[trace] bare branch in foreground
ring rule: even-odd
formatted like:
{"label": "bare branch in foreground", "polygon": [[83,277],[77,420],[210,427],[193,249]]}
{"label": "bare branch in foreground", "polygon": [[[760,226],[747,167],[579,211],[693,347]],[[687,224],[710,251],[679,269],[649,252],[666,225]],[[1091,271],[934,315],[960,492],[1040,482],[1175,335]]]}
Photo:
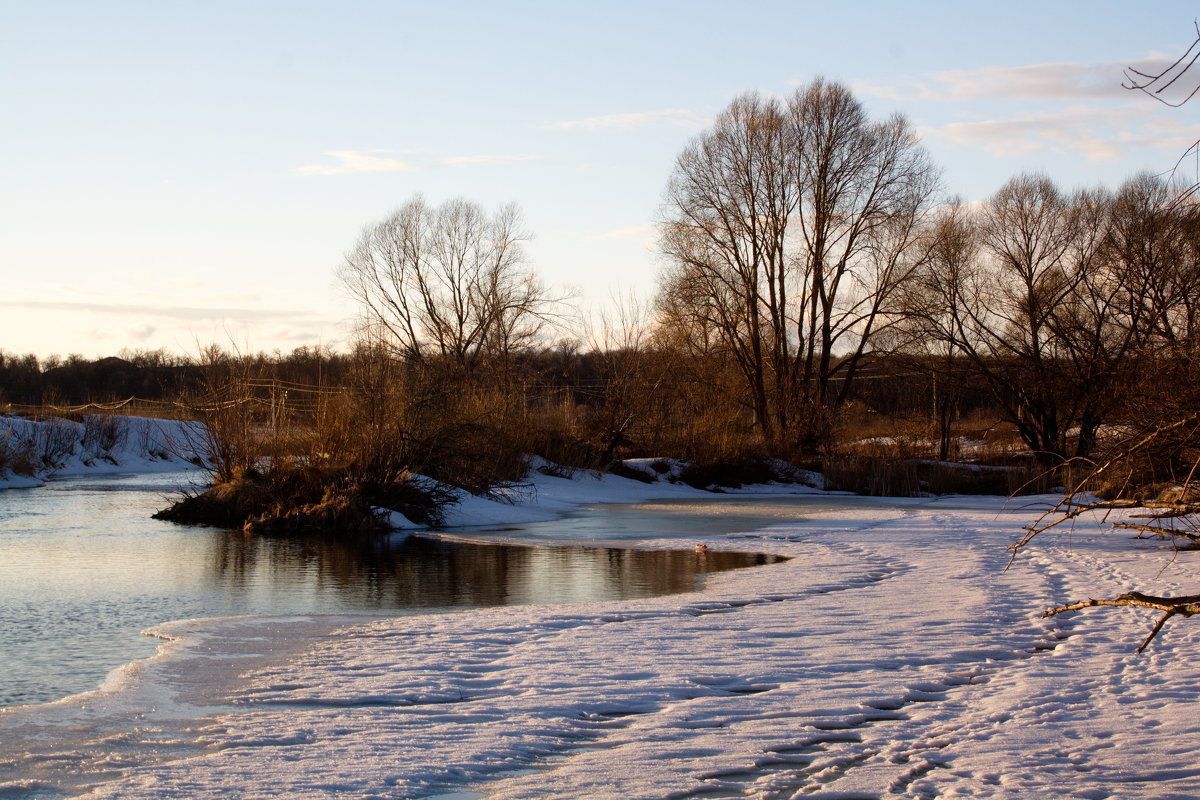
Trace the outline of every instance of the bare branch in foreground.
{"label": "bare branch in foreground", "polygon": [[[1108,511],[1131,506],[1124,500],[1089,502],[1081,502],[1077,499],[1085,494],[1085,483],[1095,481],[1132,456],[1147,449],[1169,435],[1176,435],[1183,431],[1189,440],[1200,436],[1200,414],[1192,414],[1180,419],[1158,426],[1090,470],[1087,476],[1071,487],[1062,500],[1025,528],[1025,533],[1020,540],[1009,546],[1011,552],[1009,566],[1015,560],[1017,553],[1041,533],[1069,522],[1089,511]],[[1197,468],[1193,467],[1189,482]],[[1181,504],[1169,504],[1173,508]]]}
{"label": "bare branch in foreground", "polygon": [[1170,99],[1163,94],[1192,69],[1200,59],[1200,23],[1194,22],[1196,34],[1192,42],[1184,53],[1168,66],[1156,72],[1145,72],[1129,66],[1125,71],[1126,80],[1122,83],[1122,87],[1128,90],[1139,91],[1170,107],[1181,107],[1200,91],[1200,85],[1196,85],[1180,99]]}
{"label": "bare branch in foreground", "polygon": [[1163,627],[1167,620],[1174,616],[1188,617],[1200,613],[1200,595],[1183,596],[1174,598],[1169,598],[1149,595],[1134,591],[1121,594],[1115,598],[1104,600],[1091,600],[1073,603],[1050,609],[1043,613],[1043,618],[1049,617],[1065,612],[1100,606],[1123,607],[1139,607],[1148,608],[1164,612],[1154,626],[1150,633],[1137,650],[1138,654],[1142,653]]}
{"label": "bare branch in foreground", "polygon": [[1200,543],[1200,534],[1190,532],[1172,528],[1149,524],[1129,523],[1113,523],[1112,528],[1117,529],[1126,529],[1139,531],[1140,533],[1156,535],[1160,537],[1173,537],[1186,540],[1192,543]]}

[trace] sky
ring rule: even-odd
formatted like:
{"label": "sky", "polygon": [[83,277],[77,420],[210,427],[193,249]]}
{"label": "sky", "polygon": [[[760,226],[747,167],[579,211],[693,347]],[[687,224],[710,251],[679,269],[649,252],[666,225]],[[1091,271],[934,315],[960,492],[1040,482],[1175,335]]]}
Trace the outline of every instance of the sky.
{"label": "sky", "polygon": [[1174,59],[1194,38],[1195,4],[1167,0],[1137,11],[1126,2],[1048,2],[973,3],[657,2],[300,2],[0,0],[0,351],[94,357],[147,348],[194,354],[207,344],[286,353],[299,346],[347,347],[357,310],[334,273],[361,230],[421,192],[434,204],[460,195],[491,209],[512,201],[523,208],[530,265],[554,292],[573,291],[584,311],[652,295],[661,263],[655,252],[655,221],[675,156],[741,91],[787,96],[819,75],[848,84],[874,118],[900,112],[912,121],[941,171],[945,194],[983,201],[1019,171],[1044,172],[1063,187],[1116,185],[1139,170],[1165,171],[1199,135],[1196,104],[1173,109],[1120,87],[1123,67]]}

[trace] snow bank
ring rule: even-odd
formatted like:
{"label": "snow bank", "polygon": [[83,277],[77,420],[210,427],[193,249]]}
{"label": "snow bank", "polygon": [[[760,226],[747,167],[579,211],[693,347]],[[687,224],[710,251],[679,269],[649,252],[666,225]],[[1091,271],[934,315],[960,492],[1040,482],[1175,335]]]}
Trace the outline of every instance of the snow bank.
{"label": "snow bank", "polygon": [[18,476],[0,469],[0,488],[18,488],[43,485],[46,477],[99,473],[148,472],[177,470],[190,464],[203,440],[203,427],[196,422],[125,416],[86,415],[81,421],[53,418],[36,420],[13,415],[0,415],[0,442],[10,451],[28,451],[39,469],[36,476]]}
{"label": "snow bank", "polygon": [[457,528],[515,524],[550,520],[584,505],[600,503],[629,502],[676,497],[694,497],[703,493],[691,487],[667,483],[649,484],[613,475],[582,470],[559,474],[557,470],[542,472],[537,468],[545,463],[534,458],[526,482],[500,490],[493,498],[476,497],[465,492],[458,492],[458,502],[446,510],[445,527]]}
{"label": "snow bank", "polygon": [[[712,497],[711,493],[671,481],[678,478],[683,462],[664,459],[629,459],[625,463],[650,475],[658,475],[648,465],[655,461],[665,461],[670,467],[660,480],[648,483],[607,473],[565,468],[532,456],[528,476],[524,482],[499,489],[489,497],[480,497],[461,490],[453,490],[456,502],[445,510],[443,528],[456,528],[513,525],[551,520],[582,506],[604,503],[632,503],[655,500],[703,497]],[[832,494],[802,483],[771,483],[721,490],[722,494],[743,495],[819,495]],[[424,527],[393,511],[388,519],[396,530],[419,530]],[[812,485],[824,482],[819,474],[790,468],[795,475],[802,476]]]}

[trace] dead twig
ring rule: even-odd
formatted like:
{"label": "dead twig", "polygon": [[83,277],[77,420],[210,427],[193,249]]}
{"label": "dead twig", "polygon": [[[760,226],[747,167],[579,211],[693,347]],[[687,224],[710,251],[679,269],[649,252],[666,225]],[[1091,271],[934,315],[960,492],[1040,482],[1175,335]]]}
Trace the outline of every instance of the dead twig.
{"label": "dead twig", "polygon": [[1113,523],[1112,528],[1134,530],[1143,533],[1182,539],[1195,543],[1200,542],[1200,534],[1194,533],[1173,528],[1136,523]]}
{"label": "dead twig", "polygon": [[1122,87],[1128,90],[1139,91],[1170,107],[1181,107],[1200,91],[1200,85],[1194,86],[1182,99],[1174,100],[1162,95],[1194,67],[1200,59],[1200,23],[1194,22],[1196,36],[1185,52],[1170,65],[1156,72],[1145,72],[1129,66],[1125,70],[1126,81],[1122,83]]}
{"label": "dead twig", "polygon": [[1149,595],[1139,592],[1131,591],[1111,599],[1099,600],[1092,599],[1068,604],[1049,609],[1042,614],[1043,618],[1066,612],[1101,606],[1116,607],[1139,607],[1162,611],[1163,615],[1159,618],[1149,634],[1137,650],[1138,654],[1142,653],[1170,618],[1177,616],[1188,617],[1200,613],[1200,595],[1194,595],[1171,598]]}

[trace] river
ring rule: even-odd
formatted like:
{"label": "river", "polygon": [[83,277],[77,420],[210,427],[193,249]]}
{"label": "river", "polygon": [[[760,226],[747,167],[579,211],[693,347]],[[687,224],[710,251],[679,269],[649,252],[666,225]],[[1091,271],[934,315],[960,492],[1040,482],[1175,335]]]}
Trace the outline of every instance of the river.
{"label": "river", "polygon": [[152,625],[178,619],[273,615],[359,615],[376,617],[515,604],[626,599],[694,590],[705,573],[771,562],[775,557],[745,553],[695,552],[689,540],[679,551],[583,546],[660,537],[692,538],[757,528],[797,514],[796,503],[814,503],[812,498],[672,502],[589,506],[558,520],[504,529],[478,529],[449,540],[418,536],[285,538],[247,537],[240,532],[175,524],[151,519],[152,512],[168,504],[170,496],[200,480],[203,472],[84,476],[52,481],[44,487],[0,492],[0,669],[7,678],[0,687],[0,708],[46,702],[95,688],[113,668],[153,654],[158,641],[140,634]]}

